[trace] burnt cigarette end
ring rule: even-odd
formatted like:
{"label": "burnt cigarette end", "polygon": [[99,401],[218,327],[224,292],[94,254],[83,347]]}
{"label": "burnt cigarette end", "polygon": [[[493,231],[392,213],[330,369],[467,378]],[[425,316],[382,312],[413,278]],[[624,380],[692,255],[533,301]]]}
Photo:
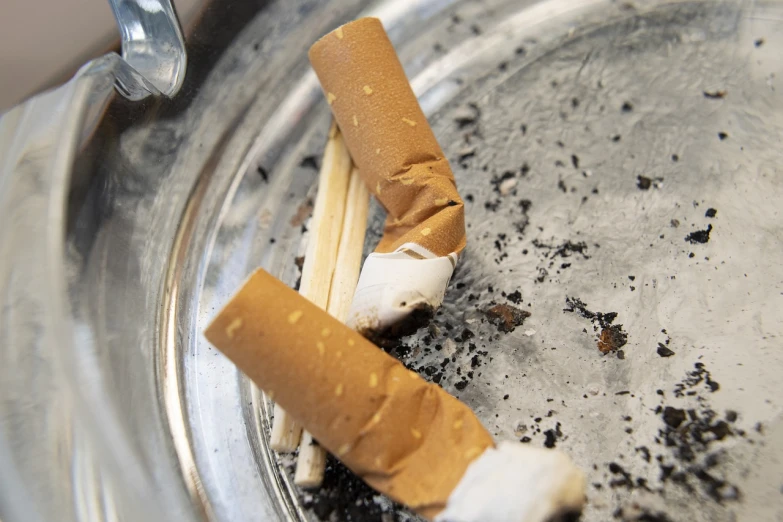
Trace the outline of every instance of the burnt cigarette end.
{"label": "burnt cigarette end", "polygon": [[421,303],[402,319],[382,329],[368,328],[359,328],[358,331],[361,335],[373,343],[383,348],[392,348],[398,344],[400,338],[413,334],[419,329],[428,325],[434,316],[434,308],[426,303]]}
{"label": "burnt cigarette end", "polygon": [[568,511],[556,515],[550,518],[545,522],[578,522],[581,520],[582,512],[580,511]]}

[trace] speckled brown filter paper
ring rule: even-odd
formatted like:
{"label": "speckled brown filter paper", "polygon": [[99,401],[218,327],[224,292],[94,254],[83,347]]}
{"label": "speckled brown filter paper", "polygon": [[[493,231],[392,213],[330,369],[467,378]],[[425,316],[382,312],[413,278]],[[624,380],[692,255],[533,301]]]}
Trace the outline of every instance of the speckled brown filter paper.
{"label": "speckled brown filter paper", "polygon": [[384,236],[375,250],[382,253],[391,252],[406,243],[416,243],[438,256],[462,252],[466,242],[463,202],[458,194],[451,169],[418,103],[394,49],[379,20],[375,18],[363,18],[342,26],[323,37],[310,48],[309,57],[353,159],[371,192],[375,195],[388,212]]}
{"label": "speckled brown filter paper", "polygon": [[441,511],[469,464],[494,442],[492,438],[469,408],[434,384],[426,382],[399,362],[264,271],[260,268],[249,279],[206,330],[205,336],[261,388],[312,433],[316,440],[374,488],[431,519]]}

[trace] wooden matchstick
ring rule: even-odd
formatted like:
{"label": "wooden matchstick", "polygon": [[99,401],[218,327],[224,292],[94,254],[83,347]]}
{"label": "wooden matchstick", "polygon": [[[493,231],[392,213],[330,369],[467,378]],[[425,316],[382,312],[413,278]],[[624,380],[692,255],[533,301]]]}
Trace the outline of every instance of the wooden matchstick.
{"label": "wooden matchstick", "polygon": [[[310,237],[306,250],[299,293],[321,309],[327,309],[333,275],[337,264],[338,252],[343,225],[349,182],[351,175],[351,159],[339,130],[333,123],[325,148],[319,176],[319,184],[310,229]],[[301,425],[275,403],[273,424],[270,439],[270,447],[277,452],[292,452],[298,447],[302,430]]]}
{"label": "wooden matchstick", "polygon": [[[369,193],[355,166],[351,175],[350,184],[346,201],[342,232],[340,239],[336,268],[332,279],[327,310],[330,315],[342,322],[347,319],[360,271],[362,258],[369,201]],[[326,461],[326,451],[313,439],[311,434],[305,431],[302,437],[294,480],[297,486],[310,488],[319,487],[323,480]]]}

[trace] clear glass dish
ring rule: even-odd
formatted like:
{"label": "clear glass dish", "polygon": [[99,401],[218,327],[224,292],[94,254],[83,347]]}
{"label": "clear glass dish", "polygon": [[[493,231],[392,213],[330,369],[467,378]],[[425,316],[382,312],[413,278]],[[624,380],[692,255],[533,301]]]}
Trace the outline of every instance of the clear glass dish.
{"label": "clear glass dish", "polygon": [[[316,168],[331,118],[305,56],[310,43],[337,25],[366,13],[382,17],[467,201],[468,245],[439,313],[430,327],[404,340],[392,353],[472,406],[496,437],[556,447],[569,453],[588,473],[588,506],[582,520],[770,520],[783,516],[779,493],[783,439],[779,393],[783,292],[783,174],[780,170],[783,111],[780,95],[783,1],[401,0],[375,3],[348,1],[226,2],[205,7],[196,31],[188,34],[189,68],[182,92],[171,101],[112,101],[61,185],[36,204],[48,210],[39,230],[17,229],[18,246],[39,232],[62,244],[62,257],[39,263],[5,254],[17,267],[26,262],[31,295],[44,296],[59,284],[68,301],[43,309],[3,300],[3,423],[2,520],[316,520],[313,509],[335,520],[393,520],[411,517],[385,500],[360,490],[332,505],[292,487],[289,457],[278,458],[267,447],[271,408],[254,386],[204,340],[201,330],[249,273],[260,265],[295,286],[317,174]],[[486,317],[495,304],[513,305],[532,314],[512,332],[503,332]],[[372,208],[366,250],[370,252],[381,231],[382,209]],[[329,476],[347,490],[335,467]]]}

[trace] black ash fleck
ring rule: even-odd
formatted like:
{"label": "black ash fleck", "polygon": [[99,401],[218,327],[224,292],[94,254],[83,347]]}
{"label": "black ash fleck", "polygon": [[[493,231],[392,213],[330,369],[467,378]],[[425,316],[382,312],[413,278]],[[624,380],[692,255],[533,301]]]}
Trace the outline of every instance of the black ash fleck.
{"label": "black ash fleck", "polygon": [[262,166],[258,166],[257,168],[257,172],[265,183],[268,183],[269,180],[268,175],[268,171]]}
{"label": "black ash fleck", "polygon": [[709,242],[710,238],[710,234],[713,229],[711,224],[704,230],[696,231],[689,234],[685,237],[685,241],[694,244],[705,244]]}
{"label": "black ash fleck", "polygon": [[[615,312],[603,313],[590,311],[585,303],[578,298],[567,297],[564,312],[575,313],[591,321],[595,332],[599,332],[598,335],[597,345],[600,351],[604,354],[618,350],[627,344],[628,335],[623,329],[621,324],[617,325],[613,324],[618,314]],[[624,352],[619,358],[624,359],[626,354]]]}
{"label": "black ash fleck", "polygon": [[303,506],[308,509],[320,520],[329,520],[334,516],[343,521],[360,522],[373,522],[406,520],[411,517],[404,507],[380,495],[362,481],[359,477],[349,470],[334,457],[328,455],[323,484],[317,493],[312,495],[303,495]]}
{"label": "black ash fleck", "polygon": [[714,100],[726,98],[725,97],[728,93],[724,90],[717,90],[715,91],[703,91],[703,95],[705,98]]}
{"label": "black ash fleck", "polygon": [[662,185],[664,180],[665,179],[661,177],[651,178],[645,176],[639,175],[637,177],[637,187],[641,190],[649,190],[650,188],[654,188],[659,189]]}

